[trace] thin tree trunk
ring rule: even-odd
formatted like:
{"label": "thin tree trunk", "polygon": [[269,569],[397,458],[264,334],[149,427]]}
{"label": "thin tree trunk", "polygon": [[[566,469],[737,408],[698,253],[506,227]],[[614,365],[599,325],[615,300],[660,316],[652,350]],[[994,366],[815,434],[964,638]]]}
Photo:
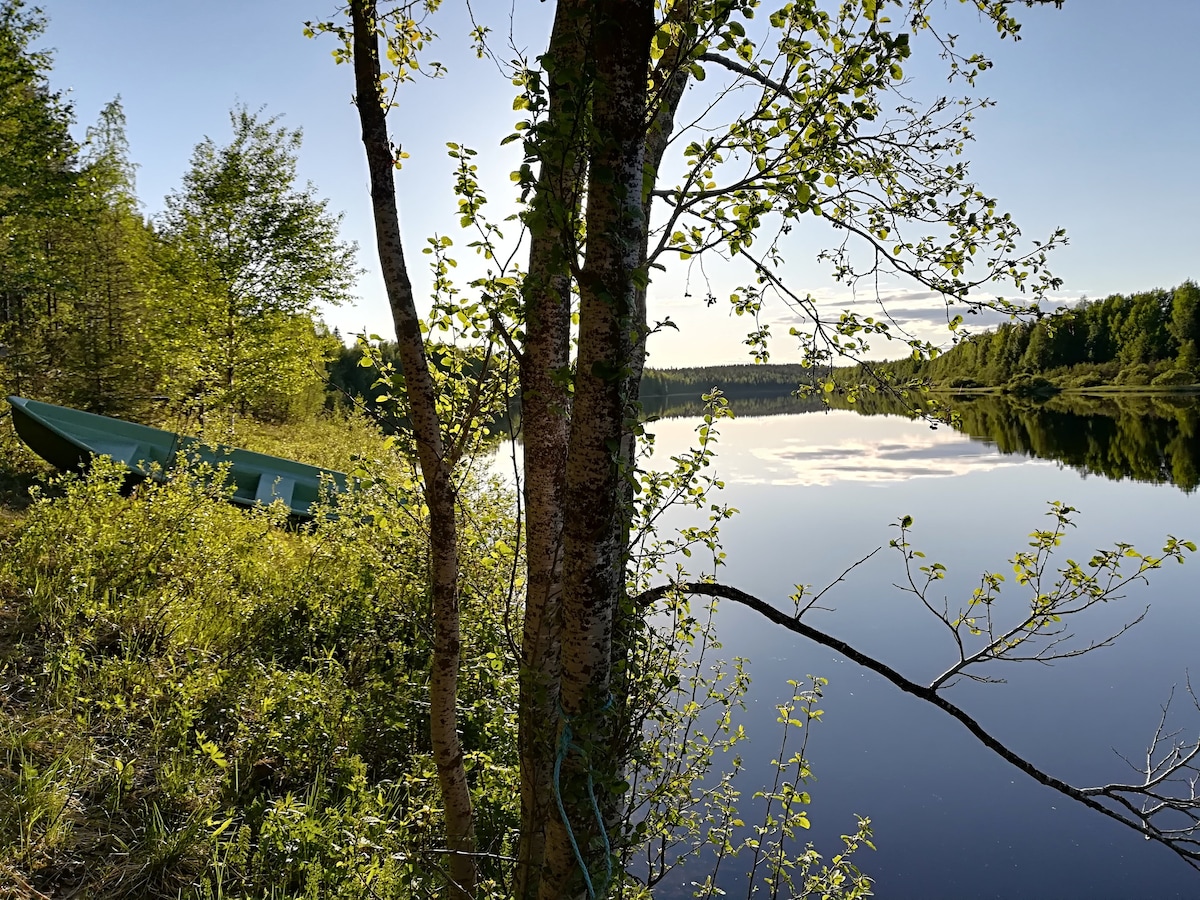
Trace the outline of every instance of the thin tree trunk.
{"label": "thin tree trunk", "polygon": [[557,814],[552,782],[558,719],[558,684],[560,672],[559,622],[561,598],[563,505],[570,415],[567,376],[570,360],[572,266],[579,213],[587,111],[586,38],[589,27],[589,4],[580,0],[560,0],[544,65],[548,77],[549,107],[546,121],[538,126],[537,139],[541,166],[528,221],[531,235],[530,260],[523,289],[526,340],[520,364],[524,449],[527,579],[520,680],[519,748],[521,763],[521,827],[514,897],[530,900],[538,895],[549,819]]}
{"label": "thin tree trunk", "polygon": [[225,424],[228,430],[228,438],[232,440],[235,421],[234,398],[236,338],[234,299],[228,293],[226,297],[226,330],[225,391],[224,406],[227,411],[227,418]]}
{"label": "thin tree trunk", "polygon": [[626,557],[622,479],[632,475],[619,463],[626,416],[626,373],[631,360],[637,292],[646,277],[641,265],[644,251],[643,177],[646,99],[650,41],[654,29],[653,0],[598,0],[593,8],[592,51],[595,67],[588,187],[586,256],[580,279],[579,348],[567,468],[562,619],[562,662],[558,792],[564,814],[550,821],[540,895],[543,900],[599,894],[605,890],[613,861],[604,823],[597,821],[624,791],[620,758],[612,753],[613,720],[610,690],[614,625],[624,587]]}
{"label": "thin tree trunk", "polygon": [[386,128],[386,111],[382,105],[375,4],[374,0],[351,0],[356,97],[369,169],[378,251],[394,323],[430,521],[431,587],[434,635],[430,683],[431,740],[444,808],[451,898],[471,898],[475,895],[476,881],[473,815],[462,750],[457,733],[457,683],[461,648],[459,618],[456,497],[436,409],[436,392],[429,372],[418,315],[404,257],[393,176],[395,162]]}
{"label": "thin tree trunk", "polygon": [[[689,71],[683,62],[689,51],[686,31],[681,31],[677,41],[666,48],[656,65],[651,80],[653,106],[645,136],[642,197],[642,234],[640,244],[639,266],[648,273],[648,243],[654,186],[674,127],[675,116],[687,84]],[[613,681],[617,734],[614,741],[615,751],[621,758],[628,758],[640,739],[642,722],[637,712],[639,698],[635,696],[633,682],[637,675],[629,670],[630,655],[641,631],[648,627],[641,611],[623,594],[614,632]],[[640,387],[647,357],[647,340],[649,333],[647,294],[649,284],[637,284],[633,311],[630,358],[625,379],[625,404],[628,409],[640,415]],[[632,476],[621,482],[622,502],[625,510],[623,543],[628,549],[636,483]],[[631,474],[636,471],[637,435],[629,428],[622,436],[620,463]],[[668,19],[683,23],[692,20],[694,0],[678,0],[668,11]],[[615,823],[623,819],[625,811],[624,798],[612,797],[613,805],[603,810],[606,822]]]}

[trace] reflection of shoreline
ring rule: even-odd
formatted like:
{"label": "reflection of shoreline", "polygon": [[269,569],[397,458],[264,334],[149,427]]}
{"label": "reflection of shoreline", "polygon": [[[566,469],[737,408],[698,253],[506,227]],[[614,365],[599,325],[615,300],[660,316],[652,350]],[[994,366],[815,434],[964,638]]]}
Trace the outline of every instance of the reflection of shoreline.
{"label": "reflection of shoreline", "polygon": [[1146,395],[1060,395],[1041,405],[1005,398],[975,398],[951,404],[961,418],[959,429],[972,436],[992,440],[1000,452],[1055,460],[1075,469],[1111,479],[1174,485],[1189,494],[1200,484],[1200,406],[1193,396],[1150,394]]}
{"label": "reflection of shoreline", "polygon": [[[942,395],[937,398],[959,417],[954,429],[1002,454],[1052,460],[1085,473],[1149,483],[1172,484],[1190,494],[1200,483],[1200,405],[1195,394],[1154,392],[1143,394],[1126,393],[1060,394],[1043,403],[996,394]],[[800,400],[782,392],[730,397],[730,406],[740,418],[764,417],[820,411],[826,408],[819,398]],[[854,411],[864,416],[900,416],[914,419],[914,412],[900,400],[876,394],[863,396],[853,405],[834,395],[830,407]],[[701,416],[704,407],[698,398],[649,398],[644,404],[646,413],[663,419]],[[838,454],[833,446],[804,451],[810,453]],[[856,477],[872,478],[866,471]]]}
{"label": "reflection of shoreline", "polygon": [[[788,393],[763,392],[732,396],[724,395],[735,415],[748,417],[780,415],[820,411],[826,407],[818,398],[800,399]],[[704,411],[704,405],[698,396],[684,395],[655,396],[642,399],[643,412],[661,419],[700,417]]]}

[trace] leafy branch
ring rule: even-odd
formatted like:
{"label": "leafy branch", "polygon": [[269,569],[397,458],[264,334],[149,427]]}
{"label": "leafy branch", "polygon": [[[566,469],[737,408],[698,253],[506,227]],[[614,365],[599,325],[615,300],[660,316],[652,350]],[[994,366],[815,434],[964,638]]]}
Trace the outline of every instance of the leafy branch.
{"label": "leafy branch", "polygon": [[[1048,661],[1077,657],[1109,645],[1145,616],[1145,611],[1105,639],[1075,645],[1064,621],[1102,603],[1118,600],[1133,582],[1146,582],[1148,573],[1170,559],[1183,563],[1185,553],[1196,551],[1195,543],[1168,536],[1160,555],[1144,555],[1124,542],[1096,553],[1085,566],[1069,559],[1061,568],[1051,570],[1050,561],[1071,521],[1072,508],[1055,502],[1049,513],[1055,524],[1031,534],[1030,550],[1022,550],[1012,558],[1017,584],[1030,590],[1029,606],[1013,623],[1002,625],[997,607],[1003,575],[986,572],[965,606],[953,612],[948,600],[936,605],[929,597],[931,587],[945,578],[946,568],[939,563],[913,566],[923,555],[907,542],[912,521],[907,515],[898,524],[901,534],[890,545],[903,553],[908,584],[897,587],[914,595],[951,633],[959,658],[927,684],[912,680],[884,662],[802,620],[816,602],[803,603],[805,589],[792,597],[794,611],[790,613],[735,587],[711,581],[674,582],[645,590],[635,601],[647,605],[665,597],[694,595],[732,600],[755,611],[772,622],[835,652],[878,674],[903,691],[936,706],[964,726],[981,744],[1038,782],[1162,845],[1200,871],[1200,738],[1183,740],[1180,731],[1167,731],[1169,699],[1140,764],[1125,760],[1139,776],[1134,780],[1080,788],[1051,775],[1001,742],[961,707],[945,697],[945,689],[961,678],[990,683],[999,680],[967,669],[987,662]],[[1187,691],[1198,711],[1200,706],[1189,680]],[[982,638],[982,645],[970,650],[971,638]],[[1136,560],[1134,569],[1122,568],[1127,560]]]}
{"label": "leafy branch", "polygon": [[[967,672],[969,666],[992,661],[1032,661],[1044,663],[1075,657],[1109,645],[1144,618],[1149,608],[1108,636],[1082,645],[1070,643],[1076,636],[1068,631],[1065,618],[1080,614],[1098,604],[1121,599],[1125,589],[1135,582],[1147,583],[1146,574],[1170,558],[1182,563],[1184,551],[1195,551],[1195,544],[1169,536],[1160,556],[1142,555],[1129,544],[1117,543],[1113,549],[1097,551],[1084,566],[1069,558],[1051,579],[1047,570],[1054,550],[1060,546],[1076,509],[1055,501],[1047,514],[1054,519],[1052,527],[1031,533],[1030,551],[1020,551],[1012,560],[1016,583],[1031,590],[1028,611],[1012,624],[1000,625],[994,613],[1004,576],[999,573],[985,573],[965,605],[952,612],[947,599],[938,607],[927,596],[932,586],[946,577],[946,566],[935,562],[913,568],[925,555],[909,547],[908,536],[912,521],[907,515],[897,523],[901,536],[889,543],[903,555],[907,582],[897,588],[913,595],[950,631],[958,651],[958,660],[930,683],[933,689],[951,685],[960,677],[983,682],[998,681],[994,677]],[[1136,571],[1122,570],[1122,562],[1131,558],[1137,561]],[[968,649],[971,637],[983,638],[982,646]]]}

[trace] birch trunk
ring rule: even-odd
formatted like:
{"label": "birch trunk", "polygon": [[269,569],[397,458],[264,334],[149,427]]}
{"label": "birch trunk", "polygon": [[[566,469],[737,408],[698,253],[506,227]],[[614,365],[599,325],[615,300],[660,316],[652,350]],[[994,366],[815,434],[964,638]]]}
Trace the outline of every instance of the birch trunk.
{"label": "birch trunk", "polygon": [[580,279],[579,347],[566,474],[560,691],[559,758],[562,770],[557,787],[564,814],[549,822],[540,897],[547,900],[604,893],[613,860],[604,825],[596,820],[624,792],[620,759],[612,753],[613,718],[609,693],[612,670],[613,632],[623,590],[626,556],[622,478],[629,474],[619,462],[626,421],[626,382],[635,336],[634,315],[638,291],[645,281],[644,256],[643,168],[649,43],[654,29],[653,0],[600,0],[594,4],[591,56],[594,62],[588,184],[586,257]]}
{"label": "birch trunk", "polygon": [[382,104],[375,0],[351,0],[356,98],[368,163],[378,251],[395,329],[430,520],[431,593],[434,633],[430,682],[431,743],[444,807],[451,898],[473,898],[476,885],[473,813],[457,726],[457,683],[460,655],[456,498],[436,407],[435,389],[429,372],[415,300],[404,257],[393,175],[395,161],[387,132],[386,111]]}
{"label": "birch trunk", "polygon": [[544,856],[547,823],[556,813],[552,780],[558,717],[558,684],[560,669],[559,621],[561,598],[563,512],[570,404],[566,378],[570,363],[572,261],[575,257],[584,150],[583,131],[586,121],[585,39],[588,29],[588,4],[579,0],[560,0],[548,50],[543,60],[548,79],[549,108],[536,136],[541,165],[528,221],[531,237],[530,260],[523,290],[526,340],[520,364],[526,522],[527,587],[522,648],[519,711],[519,748],[521,763],[521,829],[514,896],[530,900],[538,894]]}
{"label": "birch trunk", "polygon": [[[642,232],[639,248],[639,266],[648,273],[648,245],[654,186],[674,127],[676,113],[688,81],[688,68],[682,64],[688,52],[682,33],[677,42],[666,48],[657,63],[651,78],[652,109],[644,139],[642,199]],[[614,631],[614,659],[613,688],[618,734],[614,738],[615,754],[627,760],[641,737],[642,718],[639,714],[635,683],[636,674],[629,671],[630,654],[640,631],[648,627],[643,614],[624,594]],[[636,286],[632,323],[632,341],[625,382],[625,404],[640,415],[640,386],[646,362],[649,327],[647,298],[648,282]],[[629,548],[631,519],[635,500],[635,480],[626,477],[620,486],[625,515],[623,522],[625,547]],[[632,430],[625,430],[621,445],[621,465],[632,474],[636,468],[637,438]],[[690,21],[695,5],[693,0],[676,0],[667,17],[683,22]],[[607,822],[622,820],[625,810],[622,798],[613,797],[613,805],[602,810]]]}

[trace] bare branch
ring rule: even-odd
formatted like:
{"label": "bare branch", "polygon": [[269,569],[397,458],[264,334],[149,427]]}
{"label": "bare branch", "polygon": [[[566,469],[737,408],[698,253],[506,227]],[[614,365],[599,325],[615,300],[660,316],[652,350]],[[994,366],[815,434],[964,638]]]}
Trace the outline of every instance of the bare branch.
{"label": "bare branch", "polygon": [[835,579],[814,595],[811,600],[802,607],[798,607],[795,617],[799,618],[811,609],[816,608],[825,610],[826,608],[816,606],[819,600],[836,585],[844,581],[849,574],[875,556],[882,547],[876,547],[865,556],[850,565]]}

